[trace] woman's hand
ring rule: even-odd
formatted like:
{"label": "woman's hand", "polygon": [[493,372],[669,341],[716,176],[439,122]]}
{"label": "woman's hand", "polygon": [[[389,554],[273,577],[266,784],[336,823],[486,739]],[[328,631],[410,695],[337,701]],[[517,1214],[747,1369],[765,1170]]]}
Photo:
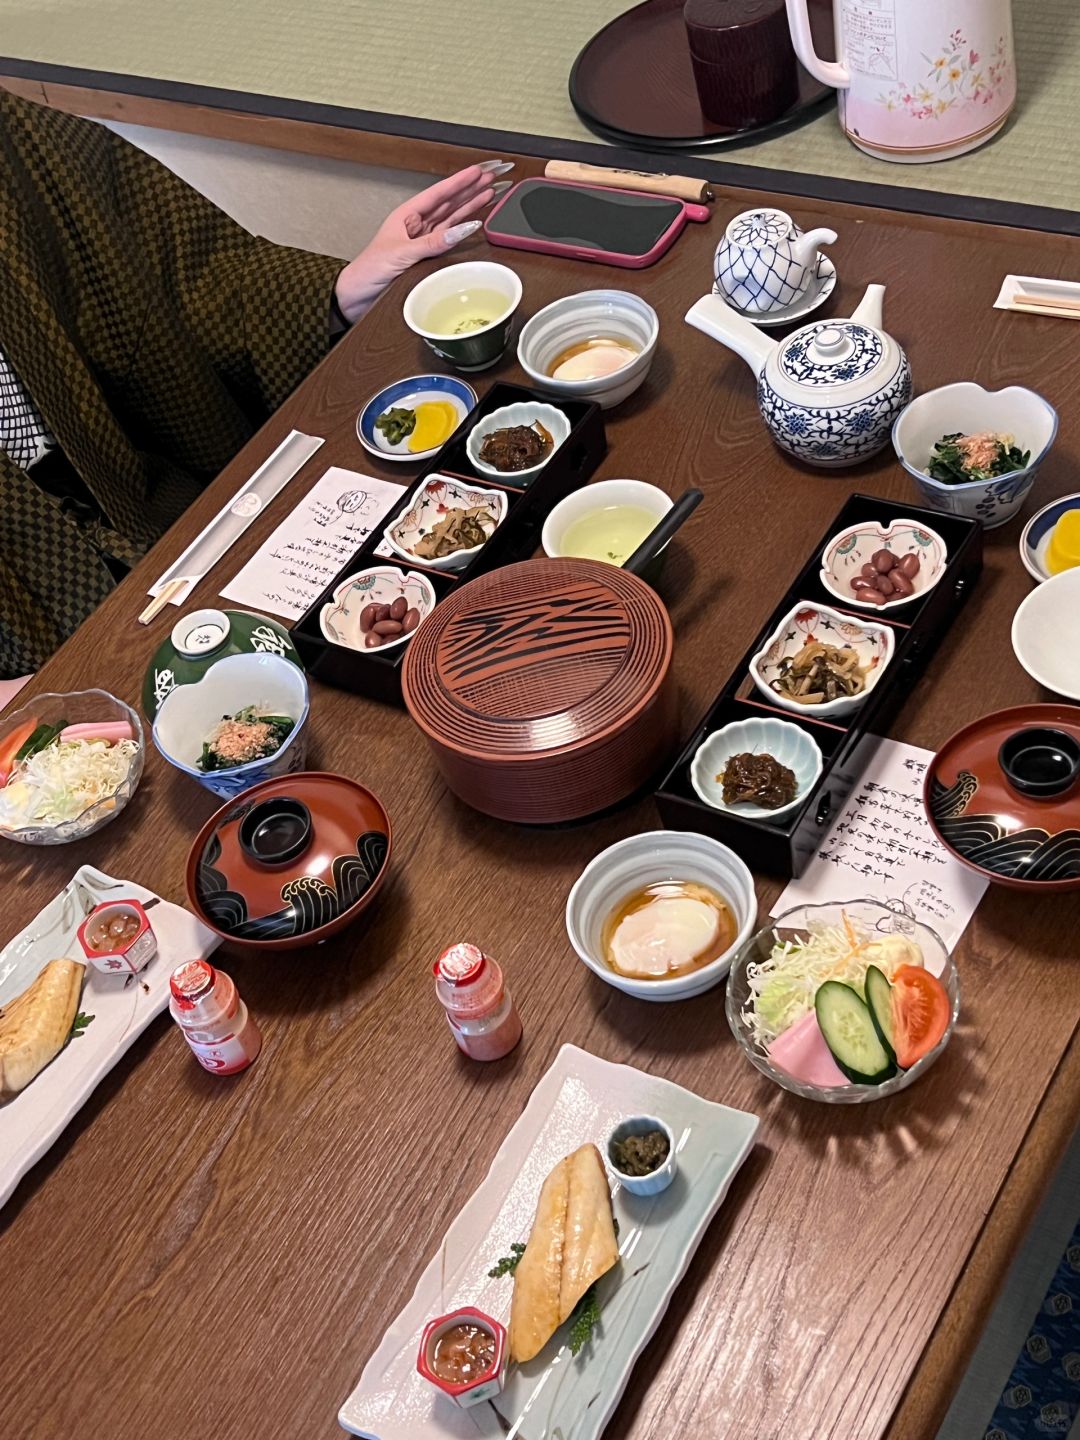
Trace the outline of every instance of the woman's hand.
{"label": "woman's hand", "polygon": [[512,169],[514,162],[491,160],[462,170],[432,186],[400,205],[387,217],[368,246],[342,270],[335,287],[336,301],[349,324],[358,319],[397,276],[419,260],[440,255],[480,228],[481,221],[468,218],[492,201],[510,182],[496,183],[496,177]]}

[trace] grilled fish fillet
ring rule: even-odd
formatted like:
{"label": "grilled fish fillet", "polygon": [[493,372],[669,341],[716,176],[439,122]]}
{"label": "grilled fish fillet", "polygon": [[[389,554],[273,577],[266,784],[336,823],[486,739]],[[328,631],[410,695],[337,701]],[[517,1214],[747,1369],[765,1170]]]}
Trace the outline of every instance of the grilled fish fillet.
{"label": "grilled fish fillet", "polygon": [[560,1162],[544,1181],[527,1247],[515,1270],[510,1326],[510,1358],[518,1363],[532,1360],[571,1313],[588,1288],[617,1262],[618,1256],[609,1189],[602,1160],[595,1146],[587,1144]]}
{"label": "grilled fish fillet", "polygon": [[67,1041],[79,1003],[85,967],[81,964],[67,959],[59,959],[47,963],[30,986],[0,1011],[0,1096],[10,1096],[24,1089],[59,1052]]}

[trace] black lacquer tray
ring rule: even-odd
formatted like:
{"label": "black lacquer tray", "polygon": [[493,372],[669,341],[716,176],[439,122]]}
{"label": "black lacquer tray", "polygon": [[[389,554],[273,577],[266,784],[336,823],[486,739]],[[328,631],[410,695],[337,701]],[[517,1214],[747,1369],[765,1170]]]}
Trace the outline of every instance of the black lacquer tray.
{"label": "black lacquer tray", "polygon": [[[461,426],[409,486],[397,503],[304,615],[292,626],[292,639],[309,673],[320,681],[383,701],[401,704],[401,670],[408,644],[363,652],[329,642],[321,631],[320,613],[343,580],[374,565],[424,574],[435,588],[436,605],[465,582],[486,571],[530,557],[538,547],[543,523],[553,506],[589,480],[607,449],[601,409],[595,404],[559,398],[499,381],[486,393]],[[505,491],[508,503],[506,517],[470,562],[459,571],[446,571],[380,551],[384,530],[413,504],[414,496],[436,472],[484,489]],[[498,480],[471,467],[466,448],[469,431],[497,408],[531,400],[563,411],[572,428],[568,437],[538,474],[525,480],[508,473]]]}
{"label": "black lacquer tray", "polygon": [[[655,793],[656,804],[666,827],[705,833],[729,845],[753,868],[790,878],[801,873],[871,757],[879,739],[910,695],[938,644],[969,596],[982,569],[982,523],[868,495],[853,493],[827,529],[806,564],[692,733]],[[894,630],[895,652],[867,699],[852,714],[815,719],[811,710],[796,713],[770,703],[754,684],[748,666],[789,611],[800,602],[826,605],[858,621],[886,625]],[[690,780],[691,760],[706,737],[724,725],[753,716],[771,716],[800,726],[815,739],[824,759],[822,774],[800,804],[777,821],[757,820],[712,807],[699,798]],[[945,572],[933,588],[904,605],[884,610],[846,604],[823,587],[819,576],[824,548],[841,529],[867,522],[889,523],[902,517],[920,521],[940,536],[949,550]]]}

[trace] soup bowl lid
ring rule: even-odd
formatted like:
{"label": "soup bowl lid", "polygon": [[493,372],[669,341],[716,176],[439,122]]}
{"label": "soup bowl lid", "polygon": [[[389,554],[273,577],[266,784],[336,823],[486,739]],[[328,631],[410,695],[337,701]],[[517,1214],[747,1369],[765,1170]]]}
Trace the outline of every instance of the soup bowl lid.
{"label": "soup bowl lid", "polygon": [[1080,742],[1080,708],[1050,703],[1017,706],[987,714],[954,734],[932,759],[925,777],[924,801],[931,825],[941,842],[960,860],[993,881],[1012,887],[1049,891],[1080,889],[1080,791],[1071,787],[1045,797],[1021,792],[1002,769],[1002,749],[1019,733],[1032,728],[1057,730],[1073,741]]}
{"label": "soup bowl lid", "polygon": [[369,903],[385,874],[391,843],[390,820],[378,799],[362,785],[348,777],[322,772],[301,772],[265,781],[219,809],[204,826],[190,851],[187,874],[189,896],[200,918],[222,935],[243,942],[272,942],[312,935]]}

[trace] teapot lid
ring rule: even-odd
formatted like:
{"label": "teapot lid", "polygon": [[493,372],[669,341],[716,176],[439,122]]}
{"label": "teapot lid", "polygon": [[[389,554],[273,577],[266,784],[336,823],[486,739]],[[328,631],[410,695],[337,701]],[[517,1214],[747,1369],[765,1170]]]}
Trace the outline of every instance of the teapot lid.
{"label": "teapot lid", "polygon": [[781,210],[773,208],[759,208],[741,212],[730,221],[725,232],[727,240],[735,245],[757,249],[767,246],[776,246],[791,238],[794,227],[790,216]]}
{"label": "teapot lid", "polygon": [[781,376],[799,387],[833,387],[857,384],[861,387],[886,361],[886,342],[881,333],[859,322],[841,319],[816,322],[797,331],[780,347],[777,360]]}

